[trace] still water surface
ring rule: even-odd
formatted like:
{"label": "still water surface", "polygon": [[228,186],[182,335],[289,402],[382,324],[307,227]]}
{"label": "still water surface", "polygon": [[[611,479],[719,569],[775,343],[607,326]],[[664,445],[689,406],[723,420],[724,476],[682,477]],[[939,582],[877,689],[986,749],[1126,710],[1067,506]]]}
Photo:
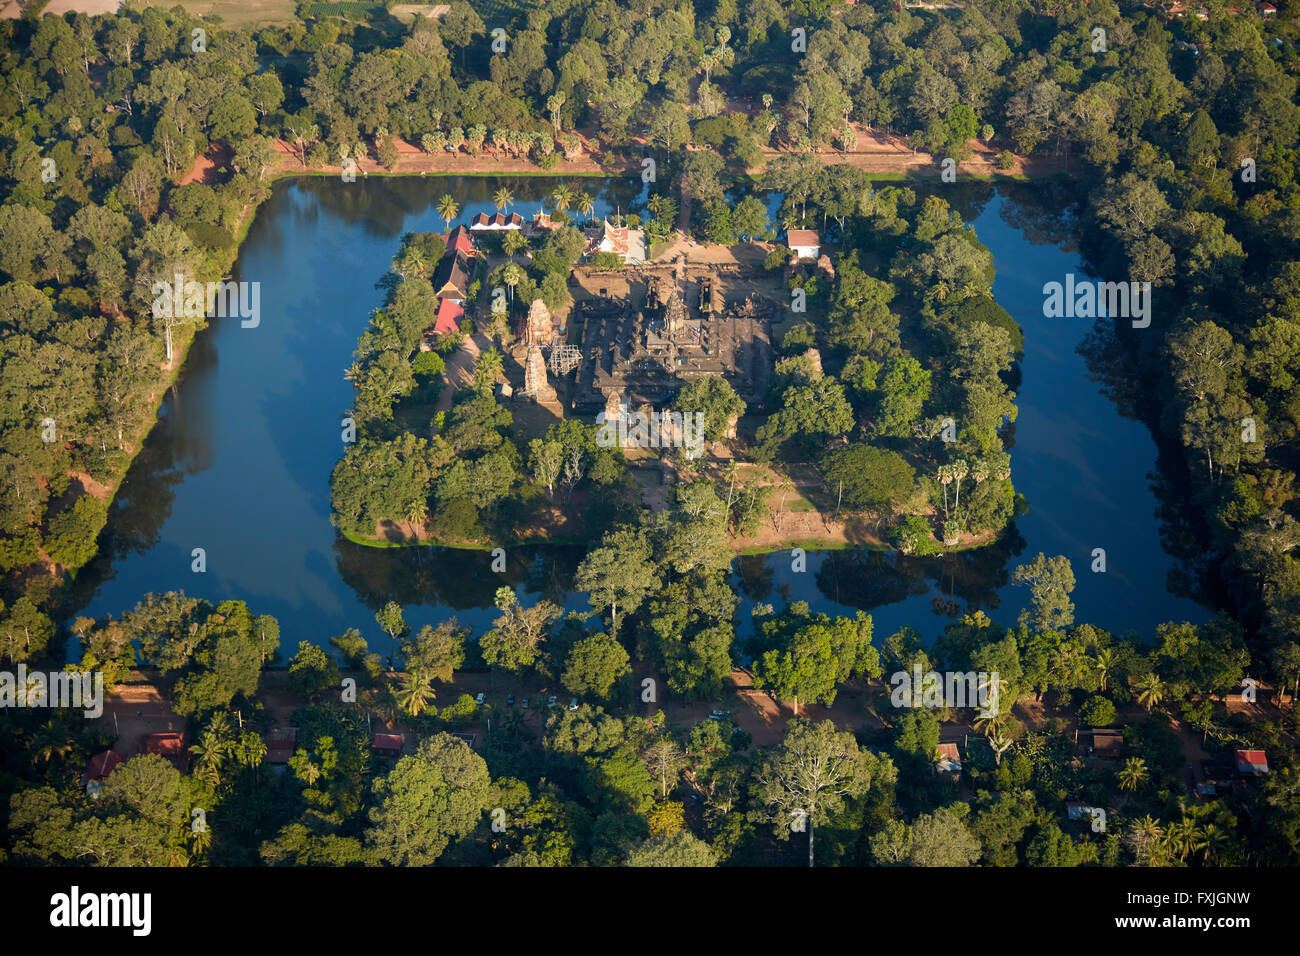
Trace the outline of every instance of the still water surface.
{"label": "still water surface", "polygon": [[[491,194],[504,183],[517,197],[516,210],[529,217],[556,181],[545,179],[372,179],[354,184],[311,178],[279,182],[249,232],[233,278],[261,283],[261,323],[245,330],[237,318],[218,320],[195,341],[179,383],[166,400],[158,425],[121,488],[98,559],[81,574],[74,603],[81,615],[119,615],[148,592],[178,589],[214,602],[235,597],[281,620],[283,649],[291,654],[301,640],[324,645],[349,627],[360,627],[378,651],[389,650],[372,616],[388,599],[402,602],[414,627],[453,617],[482,630],[496,615],[490,601],[503,576],[492,572],[487,553],[427,548],[381,550],[356,546],[337,536],[330,521],[328,477],[342,450],[340,422],[353,397],[343,371],[381,293],[376,287],[406,231],[445,231],[434,203],[449,191],[463,204],[458,222],[493,208]],[[1042,283],[1083,269],[1070,241],[1070,215],[1039,187],[975,185],[945,193],[994,254],[996,299],[1022,325],[1026,342],[1012,447],[1013,479],[1030,508],[1005,541],[974,554],[923,560],[869,552],[811,553],[805,573],[793,573],[788,553],[739,559],[734,566],[742,595],[741,630],[753,602],[802,599],[831,614],[869,609],[879,638],[909,624],[931,638],[950,620],[935,600],[982,607],[996,621],[1013,623],[1028,594],[1008,584],[1011,569],[1038,552],[1068,555],[1076,571],[1076,618],[1119,632],[1134,628],[1149,637],[1163,620],[1204,620],[1206,610],[1168,588],[1173,559],[1162,548],[1151,480],[1157,450],[1145,426],[1122,415],[1093,378],[1078,347],[1090,329],[1078,320],[1042,317]],[[505,579],[532,603],[540,594],[575,608],[586,607],[585,595],[568,593],[567,581],[582,553],[569,547],[512,548]],[[596,200],[595,215],[633,208],[639,180],[578,180]],[[1092,550],[1106,549],[1107,573],[1091,573]],[[192,548],[206,549],[206,574],[191,571]]]}

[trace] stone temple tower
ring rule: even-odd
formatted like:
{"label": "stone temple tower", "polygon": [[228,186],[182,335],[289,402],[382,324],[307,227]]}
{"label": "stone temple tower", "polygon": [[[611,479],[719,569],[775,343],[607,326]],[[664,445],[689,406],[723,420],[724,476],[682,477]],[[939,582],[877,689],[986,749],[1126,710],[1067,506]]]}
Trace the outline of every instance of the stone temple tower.
{"label": "stone temple tower", "polygon": [[540,345],[534,344],[529,347],[524,364],[524,381],[523,394],[539,402],[552,402],[556,400],[556,392],[548,381],[546,364]]}
{"label": "stone temple tower", "polygon": [[670,295],[665,308],[664,325],[664,337],[671,341],[675,340],[684,328],[686,317],[685,307],[678,293],[674,290]]}
{"label": "stone temple tower", "polygon": [[532,301],[526,317],[521,324],[520,339],[523,344],[530,346],[550,347],[555,336],[553,318],[549,310],[541,298],[537,298]]}

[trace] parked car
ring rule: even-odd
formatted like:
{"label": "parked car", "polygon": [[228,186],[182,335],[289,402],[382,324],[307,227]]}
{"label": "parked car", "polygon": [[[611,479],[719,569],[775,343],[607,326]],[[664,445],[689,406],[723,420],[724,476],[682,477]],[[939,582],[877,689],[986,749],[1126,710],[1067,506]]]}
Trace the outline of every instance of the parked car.
{"label": "parked car", "polygon": [[521,709],[527,709],[529,705],[529,701],[528,697],[523,697],[521,703]]}
{"label": "parked car", "polygon": [[569,711],[576,711],[579,707],[579,701],[575,696],[570,702],[568,708]]}
{"label": "parked car", "polygon": [[507,698],[507,703],[506,701],[507,706],[513,706],[515,701],[515,697],[513,694],[509,694]]}
{"label": "parked car", "polygon": [[548,699],[547,704],[548,708],[552,708],[557,706],[557,695],[551,695]]}
{"label": "parked car", "polygon": [[708,714],[708,719],[719,721],[727,719],[731,716],[728,710],[718,708],[713,710]]}

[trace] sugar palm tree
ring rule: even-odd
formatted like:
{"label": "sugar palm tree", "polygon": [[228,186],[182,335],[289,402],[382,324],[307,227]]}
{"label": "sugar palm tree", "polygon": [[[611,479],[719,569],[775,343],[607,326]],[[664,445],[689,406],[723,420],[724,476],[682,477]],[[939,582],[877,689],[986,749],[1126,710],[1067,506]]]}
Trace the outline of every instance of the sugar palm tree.
{"label": "sugar palm tree", "polygon": [[940,465],[937,470],[937,477],[943,487],[945,520],[947,519],[949,514],[947,490],[949,485],[953,480],[953,471],[951,465]]}
{"label": "sugar palm tree", "polygon": [[498,211],[505,212],[515,202],[515,198],[509,189],[503,187],[498,189],[494,195],[494,202]]}
{"label": "sugar palm tree", "polygon": [[438,214],[443,217],[449,229],[450,223],[459,214],[460,208],[453,196],[449,194],[444,194],[438,202],[437,207]]}
{"label": "sugar palm tree", "polygon": [[957,459],[952,463],[951,470],[951,474],[955,484],[955,492],[954,511],[959,512],[960,486],[962,481],[968,476],[970,469],[968,462],[964,459]]}
{"label": "sugar palm tree", "polygon": [[583,216],[589,219],[594,209],[594,201],[590,195],[584,191],[578,191],[575,197],[574,206]]}
{"label": "sugar palm tree", "polygon": [[1120,789],[1129,792],[1136,792],[1139,786],[1147,780],[1148,774],[1145,759],[1138,757],[1131,757],[1126,760],[1124,765],[1117,773],[1118,784]]}

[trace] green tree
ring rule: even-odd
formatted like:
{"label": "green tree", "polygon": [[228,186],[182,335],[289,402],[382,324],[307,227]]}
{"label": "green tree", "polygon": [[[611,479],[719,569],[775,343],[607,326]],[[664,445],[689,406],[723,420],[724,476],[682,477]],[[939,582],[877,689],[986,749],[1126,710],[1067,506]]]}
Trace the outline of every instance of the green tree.
{"label": "green tree", "polygon": [[1074,605],[1069,599],[1076,583],[1068,557],[1058,556],[1050,559],[1040,552],[1033,560],[1016,568],[1012,575],[1012,584],[1029,586],[1031,597],[1031,607],[1022,610],[1020,617],[1021,623],[1028,623],[1035,631],[1062,630],[1073,622]]}
{"label": "green tree", "polygon": [[630,672],[629,657],[626,651],[616,639],[604,633],[596,633],[581,639],[572,646],[566,659],[561,681],[570,692],[579,696],[590,695],[607,701],[616,683]]}
{"label": "green tree", "polygon": [[897,453],[864,444],[852,444],[829,452],[822,460],[821,469],[827,492],[837,498],[837,511],[839,500],[852,509],[885,509],[907,497],[913,490],[915,475],[911,466]]}
{"label": "green tree", "polygon": [[878,777],[886,775],[890,767],[874,755],[860,749],[852,732],[839,732],[831,721],[812,722],[796,718],[789,725],[780,747],[760,755],[754,774],[752,788],[754,800],[762,815],[772,822],[779,839],[788,839],[791,832],[808,831],[809,867],[814,866],[815,827],[825,823],[844,806],[845,800],[862,797]]}
{"label": "green tree", "polygon": [[441,733],[422,741],[416,754],[401,758],[389,773],[375,780],[373,786],[375,805],[370,811],[371,826],[366,830],[366,842],[383,862],[396,866],[423,866],[432,864],[440,857],[451,841],[465,836],[471,832],[488,806],[491,782],[486,763],[461,740],[448,734]]}
{"label": "green tree", "polygon": [[589,593],[592,606],[598,610],[609,608],[611,615],[611,630],[617,634],[619,607],[626,613],[633,613],[649,593],[658,587],[659,582],[651,557],[651,546],[643,532],[631,529],[617,529],[607,533],[602,540],[601,546],[591,551],[579,565],[574,577],[575,589]]}

